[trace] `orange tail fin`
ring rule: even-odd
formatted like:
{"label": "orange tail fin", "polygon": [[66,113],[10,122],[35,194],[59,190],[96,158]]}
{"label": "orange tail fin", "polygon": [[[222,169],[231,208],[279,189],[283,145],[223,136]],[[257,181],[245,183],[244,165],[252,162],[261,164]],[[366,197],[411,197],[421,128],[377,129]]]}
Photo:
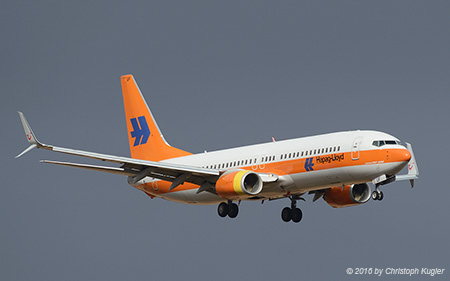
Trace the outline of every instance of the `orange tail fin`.
{"label": "orange tail fin", "polygon": [[166,159],[189,155],[191,155],[191,153],[170,146],[165,140],[137,84],[132,75],[126,75],[121,77],[122,90],[123,94],[125,113],[131,156],[133,158],[154,161],[160,161]]}

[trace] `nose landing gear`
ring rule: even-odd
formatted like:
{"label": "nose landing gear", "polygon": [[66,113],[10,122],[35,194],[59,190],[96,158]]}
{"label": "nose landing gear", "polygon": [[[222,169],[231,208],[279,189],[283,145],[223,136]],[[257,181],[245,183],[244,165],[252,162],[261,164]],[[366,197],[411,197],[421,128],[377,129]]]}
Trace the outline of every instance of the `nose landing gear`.
{"label": "nose landing gear", "polygon": [[284,222],[288,222],[292,220],[293,222],[297,223],[301,221],[302,217],[302,211],[298,208],[296,206],[296,201],[301,198],[299,198],[293,197],[295,196],[290,196],[289,198],[291,201],[291,207],[286,207],[282,210],[281,215],[281,217]]}

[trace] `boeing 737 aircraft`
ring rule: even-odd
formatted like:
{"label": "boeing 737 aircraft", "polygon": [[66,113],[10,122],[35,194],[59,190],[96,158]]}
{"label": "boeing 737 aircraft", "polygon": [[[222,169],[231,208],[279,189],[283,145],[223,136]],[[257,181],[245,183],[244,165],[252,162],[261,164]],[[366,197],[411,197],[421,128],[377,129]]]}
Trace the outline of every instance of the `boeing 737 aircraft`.
{"label": "boeing 737 aircraft", "polygon": [[[44,160],[40,162],[80,168],[123,175],[127,176],[130,185],[144,192],[152,198],[157,197],[186,204],[218,204],[218,213],[220,217],[235,218],[238,214],[238,205],[242,200],[259,201],[290,198],[290,206],[283,209],[281,215],[283,221],[299,222],[302,218],[302,211],[296,206],[297,200],[304,200],[303,196],[308,193],[314,195],[313,202],[322,198],[331,206],[337,208],[365,204],[372,196],[372,200],[383,200],[383,194],[378,187],[395,181],[409,180],[412,188],[419,174],[411,145],[407,143],[403,144],[394,136],[378,131],[355,131],[339,132],[288,140],[265,143],[197,154],[193,154],[171,146],[166,142],[143,96],[132,75],[121,76],[121,81],[131,158],[103,154],[71,149],[44,144],[39,141],[22,113],[19,114],[28,141],[30,145],[19,157],[33,148],[39,148],[115,163],[117,167]],[[408,173],[404,175],[395,175],[408,165]],[[368,183],[372,183],[376,187],[372,194]]]}

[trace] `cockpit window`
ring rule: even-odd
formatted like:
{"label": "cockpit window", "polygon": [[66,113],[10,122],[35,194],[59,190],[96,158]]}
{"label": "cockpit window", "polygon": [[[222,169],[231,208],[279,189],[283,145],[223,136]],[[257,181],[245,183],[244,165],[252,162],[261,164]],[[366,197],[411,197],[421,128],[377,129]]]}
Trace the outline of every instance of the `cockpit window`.
{"label": "cockpit window", "polygon": [[401,145],[401,142],[394,140],[376,140],[374,141],[373,141],[372,145],[375,146],[380,147],[386,145],[394,145],[398,144]]}

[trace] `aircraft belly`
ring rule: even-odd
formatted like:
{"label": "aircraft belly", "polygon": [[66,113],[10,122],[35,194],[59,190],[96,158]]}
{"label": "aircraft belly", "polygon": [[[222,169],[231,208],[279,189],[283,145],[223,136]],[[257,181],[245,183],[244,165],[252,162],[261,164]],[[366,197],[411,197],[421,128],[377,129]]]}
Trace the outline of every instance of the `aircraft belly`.
{"label": "aircraft belly", "polygon": [[158,197],[160,197],[167,200],[182,203],[188,204],[205,205],[215,204],[226,201],[224,199],[212,193],[208,192],[202,192],[197,194],[197,189],[193,189],[190,190],[177,191],[163,194]]}

